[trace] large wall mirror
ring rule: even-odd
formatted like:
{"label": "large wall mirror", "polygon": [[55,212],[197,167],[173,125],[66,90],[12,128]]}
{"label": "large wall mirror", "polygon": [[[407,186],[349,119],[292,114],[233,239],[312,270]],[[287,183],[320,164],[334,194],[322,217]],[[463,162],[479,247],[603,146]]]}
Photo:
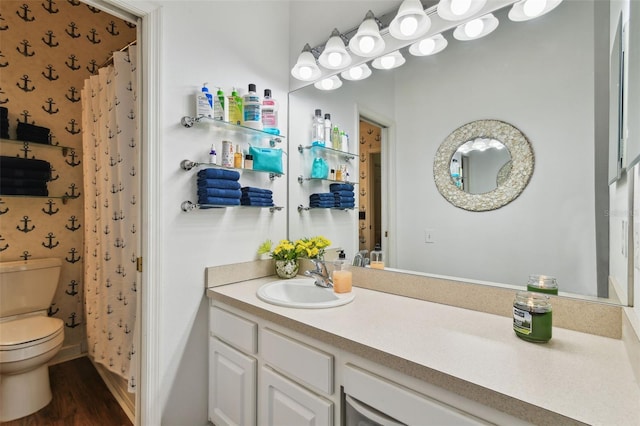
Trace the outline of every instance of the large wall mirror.
{"label": "large wall mirror", "polygon": [[[609,213],[617,201],[609,198],[608,169],[610,32],[616,28],[622,2],[564,0],[553,12],[528,22],[514,22],[507,19],[508,7],[494,13],[501,24],[492,34],[475,41],[457,41],[448,30],[443,34],[450,44],[443,51],[433,56],[415,57],[402,50],[407,62],[400,68],[384,72],[376,70],[368,79],[359,82],[345,81],[338,91],[321,91],[310,85],[289,93],[290,152],[308,141],[311,118],[318,107],[351,135],[350,151],[358,153],[357,129],[360,117],[380,124],[383,129],[381,154],[382,176],[382,242],[388,266],[405,272],[451,277],[494,285],[525,285],[530,273],[556,276],[562,294],[627,304],[625,268],[617,288],[614,271],[621,269],[612,259],[620,254],[621,219]],[[535,154],[535,170],[522,180],[527,189],[499,208],[476,212],[458,208],[442,197],[434,180],[434,163],[441,143],[463,124],[488,119],[508,123],[525,135]],[[324,234],[351,257],[358,251],[358,211],[297,211],[296,206],[308,203],[308,194],[329,189],[319,182],[299,182],[297,176],[305,173],[305,156],[289,155],[289,236]],[[514,164],[504,161],[496,179],[508,179]],[[306,17],[293,5],[291,14],[303,29]],[[348,166],[357,170],[359,158]],[[450,168],[451,157],[441,166]]]}

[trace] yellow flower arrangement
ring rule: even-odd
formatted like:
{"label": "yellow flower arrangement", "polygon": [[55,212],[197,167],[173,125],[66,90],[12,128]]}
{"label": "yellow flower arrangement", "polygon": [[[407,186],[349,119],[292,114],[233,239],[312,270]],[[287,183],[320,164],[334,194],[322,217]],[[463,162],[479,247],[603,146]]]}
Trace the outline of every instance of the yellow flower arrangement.
{"label": "yellow flower arrangement", "polygon": [[304,238],[292,241],[286,239],[282,240],[274,247],[272,241],[268,240],[261,244],[258,249],[258,254],[269,254],[274,260],[295,260],[299,258],[322,258],[324,253],[324,249],[330,245],[331,241],[321,236],[317,236],[310,238]]}

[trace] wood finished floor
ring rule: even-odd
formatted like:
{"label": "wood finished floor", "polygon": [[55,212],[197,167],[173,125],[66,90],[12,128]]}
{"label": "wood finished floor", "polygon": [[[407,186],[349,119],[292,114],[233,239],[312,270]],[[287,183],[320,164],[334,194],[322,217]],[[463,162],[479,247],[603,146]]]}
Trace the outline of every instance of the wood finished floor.
{"label": "wood finished floor", "polygon": [[84,357],[52,366],[49,369],[53,398],[50,404],[32,415],[8,422],[3,422],[1,426],[112,426],[133,425],[102,380],[89,358]]}

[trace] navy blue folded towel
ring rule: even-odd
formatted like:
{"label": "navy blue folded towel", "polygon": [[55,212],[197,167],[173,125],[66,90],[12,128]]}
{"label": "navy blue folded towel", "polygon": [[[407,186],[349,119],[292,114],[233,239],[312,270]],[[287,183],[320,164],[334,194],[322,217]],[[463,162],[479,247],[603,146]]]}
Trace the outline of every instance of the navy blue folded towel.
{"label": "navy blue folded towel", "polygon": [[354,202],[352,203],[336,203],[334,207],[339,208],[353,208],[355,207],[355,203]]}
{"label": "navy blue folded towel", "polygon": [[261,202],[265,202],[272,201],[273,199],[271,195],[266,194],[248,195],[244,194],[239,198],[242,200]]}
{"label": "navy blue folded towel", "polygon": [[272,194],[273,192],[272,190],[255,187],[242,187],[241,189],[244,194],[244,192],[259,193],[268,194]]}
{"label": "navy blue folded towel", "polygon": [[247,206],[264,207],[270,207],[274,206],[273,201],[268,201],[270,200],[262,199],[265,201],[255,201],[241,200],[241,205]]}
{"label": "navy blue folded towel", "polygon": [[210,179],[198,178],[197,183],[198,189],[203,188],[233,189],[240,189],[241,186],[239,182],[237,181],[225,179]]}
{"label": "navy blue folded towel", "polygon": [[198,188],[198,196],[212,197],[235,198],[240,198],[242,194],[240,190],[236,189],[228,189],[212,188],[207,187],[203,188]]}
{"label": "navy blue folded towel", "polygon": [[40,170],[49,171],[51,170],[51,166],[49,162],[43,160],[33,159],[29,159],[17,157],[4,156],[0,156],[0,168],[15,168],[27,170]]}
{"label": "navy blue folded towel", "polygon": [[201,178],[212,179],[218,179],[239,180],[240,176],[239,171],[214,168],[207,168],[198,171],[197,175]]}
{"label": "navy blue folded towel", "polygon": [[243,191],[241,192],[242,196],[246,196],[258,198],[270,198],[272,197],[272,193],[258,192],[247,191]]}
{"label": "navy blue folded towel", "polygon": [[354,191],[340,190],[338,191],[332,191],[332,194],[335,196],[343,196],[354,197],[355,195]]}
{"label": "navy blue folded towel", "polygon": [[355,197],[335,197],[334,201],[337,203],[344,202],[355,202]]}
{"label": "navy blue folded towel", "polygon": [[335,191],[341,191],[343,190],[348,191],[352,191],[354,190],[354,186],[353,184],[345,183],[333,183],[331,184],[330,185],[330,191],[334,192]]}
{"label": "navy blue folded towel", "polygon": [[335,197],[333,193],[315,193],[310,195],[310,199],[325,199],[329,200],[334,198]]}
{"label": "navy blue folded towel", "polygon": [[212,197],[199,197],[198,202],[200,204],[222,205],[227,206],[240,205],[240,198]]}

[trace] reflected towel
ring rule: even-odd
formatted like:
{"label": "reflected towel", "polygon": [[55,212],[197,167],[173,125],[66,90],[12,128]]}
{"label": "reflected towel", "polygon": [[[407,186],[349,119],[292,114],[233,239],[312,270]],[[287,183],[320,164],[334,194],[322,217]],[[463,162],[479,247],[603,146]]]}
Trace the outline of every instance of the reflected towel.
{"label": "reflected towel", "polygon": [[220,205],[231,206],[236,205],[240,205],[240,200],[237,198],[212,197],[199,197],[198,202],[200,204]]}
{"label": "reflected towel", "polygon": [[210,179],[220,179],[233,180],[237,181],[240,177],[240,173],[234,170],[230,170],[213,168],[206,168],[208,169],[199,170],[197,174],[199,178]]}
{"label": "reflected towel", "polygon": [[353,184],[345,183],[333,183],[331,184],[330,185],[330,191],[334,192],[335,191],[341,191],[343,190],[348,191],[352,191],[354,190],[354,186]]}
{"label": "reflected towel", "polygon": [[241,200],[241,205],[247,206],[264,207],[273,207],[274,205],[273,201],[263,200],[265,201],[255,201]]}
{"label": "reflected towel", "polygon": [[240,189],[240,182],[226,179],[208,179],[198,178],[197,182],[198,188],[207,188],[230,189]]}
{"label": "reflected towel", "polygon": [[325,200],[323,199],[329,200],[333,199],[335,196],[331,193],[315,193],[310,195],[310,199],[320,199]]}
{"label": "reflected towel", "polygon": [[355,203],[338,203],[333,207],[340,208],[355,208]]}
{"label": "reflected towel", "polygon": [[40,180],[45,182],[51,179],[51,170],[35,170],[12,168],[6,167],[2,167],[0,170],[0,178],[4,179],[7,178],[18,178],[33,179]]}
{"label": "reflected towel", "polygon": [[355,202],[355,197],[335,197],[334,201],[337,203],[351,202]]}
{"label": "reflected towel", "polygon": [[23,141],[27,141],[39,143],[44,144],[50,144],[50,130],[51,129],[23,122],[19,122],[17,126],[17,139]]}
{"label": "reflected towel", "polygon": [[354,191],[351,191],[342,190],[338,191],[332,191],[332,194],[335,196],[341,196],[350,197],[354,197],[355,195]]}
{"label": "reflected towel", "polygon": [[29,159],[16,157],[4,156],[0,156],[0,168],[14,168],[28,170],[40,170],[49,171],[51,170],[51,166],[49,162],[43,160],[33,159]]}
{"label": "reflected towel", "polygon": [[230,189],[210,188],[198,188],[198,196],[212,197],[233,198],[240,198],[242,194],[240,190],[234,189]]}
{"label": "reflected towel", "polygon": [[263,202],[268,202],[273,200],[272,196],[267,194],[249,195],[244,194],[239,198],[242,200],[250,201]]}
{"label": "reflected towel", "polygon": [[244,192],[263,193],[268,194],[272,194],[273,192],[272,190],[255,187],[242,187],[241,189],[244,194]]}

